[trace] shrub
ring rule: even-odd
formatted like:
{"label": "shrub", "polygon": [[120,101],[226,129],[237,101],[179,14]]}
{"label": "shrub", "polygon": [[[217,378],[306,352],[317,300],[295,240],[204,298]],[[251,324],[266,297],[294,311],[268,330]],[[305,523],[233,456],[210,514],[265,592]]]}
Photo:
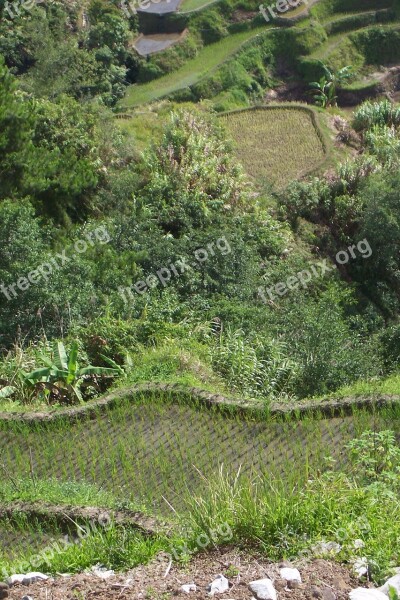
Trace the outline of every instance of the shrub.
{"label": "shrub", "polygon": [[357,478],[365,485],[377,482],[381,482],[396,490],[400,484],[400,449],[397,444],[395,435],[393,431],[385,430],[383,431],[365,431],[360,437],[349,442],[346,449],[349,450],[349,455]]}
{"label": "shrub", "polygon": [[380,102],[372,102],[368,101],[361,105],[354,113],[352,125],[355,130],[364,132],[370,129],[374,126],[378,126],[382,127],[386,126],[391,127],[396,127],[400,126],[400,108],[395,107],[389,100],[384,100]]}
{"label": "shrub", "polygon": [[211,223],[216,214],[229,210],[233,210],[242,204],[247,196],[245,178],[242,170],[231,155],[231,150],[220,128],[214,123],[200,115],[193,115],[187,112],[172,113],[170,125],[166,128],[161,144],[146,153],[145,164],[147,182],[140,195],[147,200],[154,209],[159,223],[165,231],[177,237],[190,227],[202,227]]}

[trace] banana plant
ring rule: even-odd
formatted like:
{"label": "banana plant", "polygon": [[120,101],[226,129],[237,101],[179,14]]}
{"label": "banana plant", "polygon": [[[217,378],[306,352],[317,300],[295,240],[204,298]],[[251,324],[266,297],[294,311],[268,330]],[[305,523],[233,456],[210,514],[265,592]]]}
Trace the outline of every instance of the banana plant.
{"label": "banana plant", "polygon": [[0,399],[8,399],[12,397],[16,391],[16,387],[12,386],[7,385],[9,386],[0,387]]}
{"label": "banana plant", "polygon": [[352,71],[352,66],[346,66],[339,70],[335,71],[331,70],[323,63],[320,60],[319,63],[324,73],[320,80],[312,82],[308,85],[312,88],[309,93],[313,94],[316,102],[320,107],[327,108],[333,106],[337,106],[337,97],[336,92],[338,87],[347,79],[351,77]]}
{"label": "banana plant", "polygon": [[45,366],[34,370],[29,373],[20,373],[25,384],[31,386],[36,386],[40,383],[46,390],[52,390],[54,387],[63,389],[67,392],[66,396],[71,396],[77,398],[81,403],[83,400],[81,389],[83,383],[88,376],[117,376],[121,372],[116,368],[98,367],[90,365],[82,368],[79,367],[78,360],[78,345],[75,340],[71,346],[70,352],[68,354],[62,342],[57,342],[54,346],[53,359],[49,359],[46,355],[40,354],[39,357]]}

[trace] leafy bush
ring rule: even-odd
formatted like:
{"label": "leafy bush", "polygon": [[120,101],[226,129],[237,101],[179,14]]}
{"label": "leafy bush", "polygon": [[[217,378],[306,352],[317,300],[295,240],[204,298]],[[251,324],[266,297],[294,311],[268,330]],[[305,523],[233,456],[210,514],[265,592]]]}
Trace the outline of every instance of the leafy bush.
{"label": "leafy bush", "polygon": [[290,390],[290,382],[295,376],[296,366],[286,355],[284,345],[273,340],[269,341],[262,341],[258,336],[254,336],[250,339],[246,339],[243,331],[232,331],[228,329],[220,336],[219,341],[211,350],[212,364],[214,369],[222,376],[232,390],[256,397],[271,398]]}
{"label": "leafy bush", "polygon": [[350,291],[342,290],[335,285],[329,285],[326,291],[322,292],[317,300],[303,301],[300,306],[296,306],[286,318],[286,335],[291,344],[291,356],[299,366],[293,386],[295,393],[300,397],[324,394],[350,382],[367,376],[380,373],[380,366],[377,354],[363,339],[361,332],[351,327],[351,321],[347,319],[341,304],[351,306],[352,300]]}
{"label": "leafy bush", "polygon": [[375,432],[371,431],[364,432],[360,437],[349,442],[346,448],[349,452],[350,459],[351,459],[356,476],[364,485],[368,485],[372,483],[382,482],[394,490],[400,486],[400,450],[394,432],[389,430]]}
{"label": "leafy bush", "polygon": [[[397,165],[400,159],[400,137],[393,126],[390,127],[386,126],[373,125],[369,130],[365,132],[364,139],[366,147],[380,163],[392,169]],[[399,119],[400,117],[400,108],[399,110]]]}
{"label": "leafy bush", "polygon": [[244,173],[231,155],[230,148],[218,126],[201,116],[195,116],[187,112],[171,114],[171,123],[165,132],[161,144],[146,153],[145,164],[147,182],[140,194],[154,207],[158,221],[165,231],[177,237],[190,227],[203,227],[211,222],[215,215],[241,206],[247,195]]}
{"label": "leafy bush", "polygon": [[385,127],[396,127],[400,126],[400,108],[395,107],[389,100],[384,100],[380,102],[372,102],[368,101],[361,105],[354,113],[352,125],[356,131],[362,131],[364,132],[370,129],[374,126]]}
{"label": "leafy bush", "polygon": [[49,398],[50,403],[56,400],[60,403],[78,401],[82,402],[84,398],[83,393],[87,396],[89,388],[91,396],[96,387],[101,390],[100,382],[96,379],[115,376],[122,373],[122,369],[113,368],[97,367],[91,365],[84,367],[78,367],[78,344],[75,340],[71,345],[70,351],[68,354],[62,342],[57,342],[54,346],[51,358],[40,354],[37,359],[46,365],[35,369],[29,373],[20,373],[24,385],[34,388],[37,393]]}

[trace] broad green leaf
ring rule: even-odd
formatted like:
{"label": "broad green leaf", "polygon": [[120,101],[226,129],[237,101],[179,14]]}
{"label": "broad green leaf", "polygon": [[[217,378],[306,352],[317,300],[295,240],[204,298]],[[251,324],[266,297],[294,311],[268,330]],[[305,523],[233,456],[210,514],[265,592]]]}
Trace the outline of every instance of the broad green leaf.
{"label": "broad green leaf", "polygon": [[8,398],[13,395],[16,390],[16,388],[12,386],[6,386],[2,388],[0,388],[0,398]]}
{"label": "broad green leaf", "polygon": [[76,341],[74,341],[71,346],[71,348],[68,360],[68,367],[67,365],[68,371],[67,384],[72,384],[76,380],[76,376],[78,368],[77,358],[78,356],[78,345]]}
{"label": "broad green leaf", "polygon": [[123,375],[125,372],[123,368],[117,363],[112,359],[102,354],[99,356],[113,368],[117,370],[119,374]]}
{"label": "broad green leaf", "polygon": [[57,342],[54,347],[54,362],[56,366],[60,369],[65,370],[69,370],[68,363],[68,359],[64,344],[61,342]]}
{"label": "broad green leaf", "polygon": [[104,367],[97,367],[89,366],[79,370],[79,377],[83,376],[84,375],[114,375],[114,376],[119,374],[118,370],[116,369]]}

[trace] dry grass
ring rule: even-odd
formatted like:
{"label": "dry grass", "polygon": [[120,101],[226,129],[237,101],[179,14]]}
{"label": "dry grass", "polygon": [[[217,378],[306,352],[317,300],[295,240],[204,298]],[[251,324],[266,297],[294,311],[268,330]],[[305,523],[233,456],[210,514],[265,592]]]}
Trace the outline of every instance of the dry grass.
{"label": "dry grass", "polygon": [[283,188],[292,180],[298,178],[317,167],[325,159],[326,151],[311,111],[298,107],[286,107],[258,108],[233,112],[220,116],[236,144],[236,151],[248,174],[259,181],[272,183],[276,188]]}

